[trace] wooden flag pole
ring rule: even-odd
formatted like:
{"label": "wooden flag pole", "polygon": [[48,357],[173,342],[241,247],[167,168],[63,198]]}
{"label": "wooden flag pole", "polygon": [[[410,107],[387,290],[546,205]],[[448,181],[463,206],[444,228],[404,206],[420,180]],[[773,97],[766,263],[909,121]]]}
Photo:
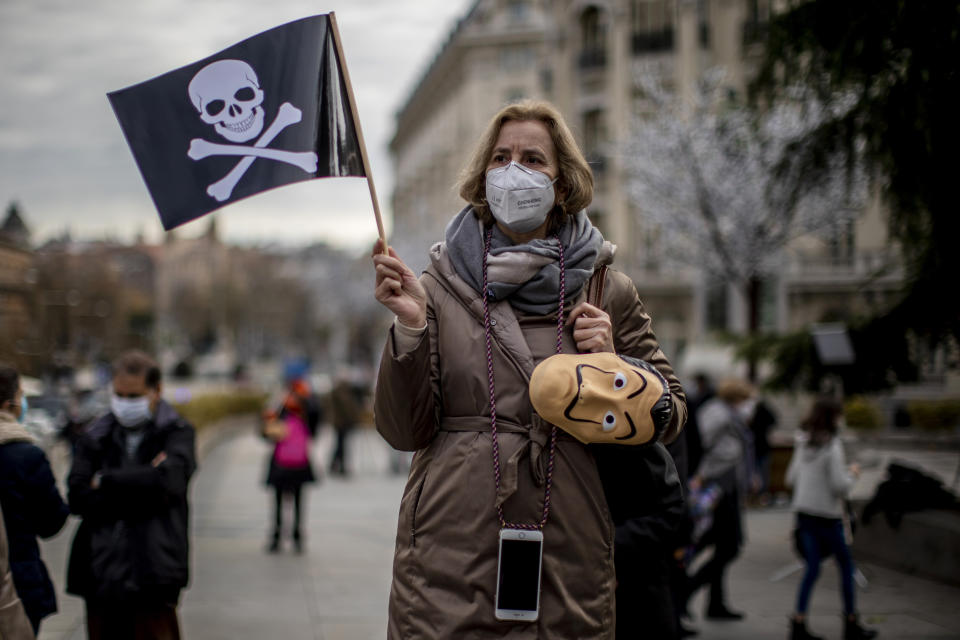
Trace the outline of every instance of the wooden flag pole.
{"label": "wooden flag pole", "polygon": [[387,254],[387,242],[382,220],[375,186],[373,180],[366,148],[349,73],[341,43],[340,36],[335,16],[335,12],[331,11],[328,15],[341,71],[346,88],[347,96],[358,140],[363,169],[366,176],[374,210],[379,236],[383,244],[383,252]]}

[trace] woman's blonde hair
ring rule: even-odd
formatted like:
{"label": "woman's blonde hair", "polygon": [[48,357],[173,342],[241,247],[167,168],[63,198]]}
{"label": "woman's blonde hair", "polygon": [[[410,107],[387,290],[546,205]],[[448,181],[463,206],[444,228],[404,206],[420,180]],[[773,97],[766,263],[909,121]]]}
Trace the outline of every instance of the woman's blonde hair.
{"label": "woman's blonde hair", "polygon": [[460,196],[472,206],[478,218],[486,224],[492,223],[493,219],[485,198],[486,172],[492,152],[504,124],[511,121],[540,121],[546,126],[556,149],[558,165],[558,179],[555,185],[556,192],[561,195],[561,200],[551,213],[550,229],[555,230],[561,226],[565,214],[574,214],[585,208],[592,201],[594,182],[592,173],[570,130],[559,111],[547,101],[525,100],[504,107],[491,120],[475,148],[470,161],[461,173],[458,183]]}

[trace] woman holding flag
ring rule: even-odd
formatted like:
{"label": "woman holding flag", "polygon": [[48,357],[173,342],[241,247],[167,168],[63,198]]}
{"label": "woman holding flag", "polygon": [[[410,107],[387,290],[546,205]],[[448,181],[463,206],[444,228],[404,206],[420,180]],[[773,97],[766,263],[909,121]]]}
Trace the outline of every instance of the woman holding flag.
{"label": "woman holding flag", "polygon": [[[375,245],[376,298],[396,315],[382,357],[375,401],[376,428],[394,448],[416,452],[400,508],[388,631],[389,638],[613,638],[615,617],[615,533],[596,462],[588,447],[544,421],[532,408],[527,385],[535,365],[554,353],[618,352],[651,363],[670,384],[672,412],[663,438],[671,441],[686,422],[684,394],[651,329],[651,322],[629,277],[604,267],[612,261],[614,248],[589,221],[585,209],[592,200],[593,176],[560,113],[548,103],[528,101],[505,107],[491,120],[462,176],[459,193],[469,204],[447,224],[444,241],[431,249],[431,264],[419,279],[382,240]],[[498,539],[504,529],[542,533],[542,555],[534,611],[512,622],[504,618],[496,602],[501,563]],[[594,305],[586,301],[591,280],[603,288]]]}

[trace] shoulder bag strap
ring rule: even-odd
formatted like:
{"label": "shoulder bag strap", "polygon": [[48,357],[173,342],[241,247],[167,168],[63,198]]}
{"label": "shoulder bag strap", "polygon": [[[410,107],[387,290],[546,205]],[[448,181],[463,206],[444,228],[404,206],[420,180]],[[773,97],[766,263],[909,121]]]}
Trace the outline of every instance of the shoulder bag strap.
{"label": "shoulder bag strap", "polygon": [[594,271],[588,283],[587,301],[594,306],[601,308],[603,294],[607,270],[607,265],[602,265]]}

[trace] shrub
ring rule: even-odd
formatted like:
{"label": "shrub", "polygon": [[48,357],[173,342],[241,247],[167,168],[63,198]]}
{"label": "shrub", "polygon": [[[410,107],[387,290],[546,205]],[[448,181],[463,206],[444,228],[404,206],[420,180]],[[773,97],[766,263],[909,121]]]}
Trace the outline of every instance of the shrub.
{"label": "shrub", "polygon": [[198,430],[212,423],[232,415],[259,413],[262,409],[267,398],[267,394],[251,391],[240,391],[224,393],[213,393],[194,397],[185,402],[173,404],[174,408]]}
{"label": "shrub", "polygon": [[948,430],[954,428],[960,421],[960,399],[948,399],[935,401],[915,400],[908,403],[907,409],[912,425],[922,430]]}
{"label": "shrub", "polygon": [[870,403],[864,398],[860,396],[853,396],[844,405],[844,415],[847,426],[856,429],[875,429],[880,427],[882,423],[880,412]]}

